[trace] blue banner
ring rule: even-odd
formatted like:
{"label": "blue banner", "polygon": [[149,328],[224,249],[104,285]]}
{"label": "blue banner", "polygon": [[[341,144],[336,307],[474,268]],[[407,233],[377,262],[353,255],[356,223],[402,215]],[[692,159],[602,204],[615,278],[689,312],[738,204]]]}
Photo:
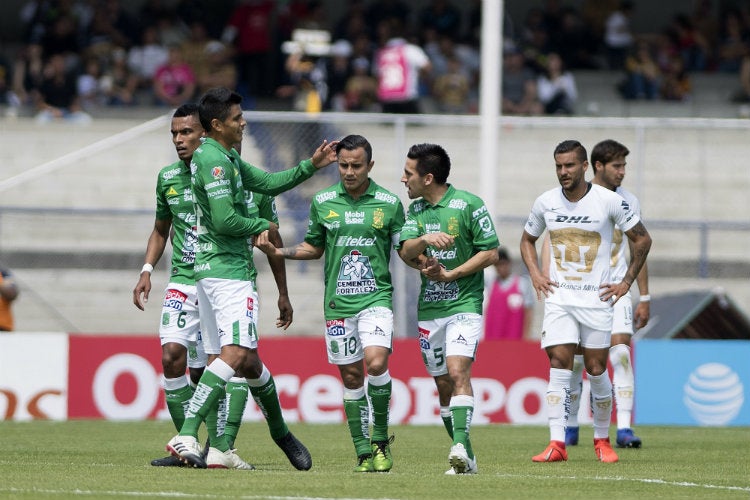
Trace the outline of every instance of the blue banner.
{"label": "blue banner", "polygon": [[651,425],[745,426],[750,424],[750,341],[736,340],[640,340],[635,347],[634,365],[635,375],[635,420],[636,424]]}

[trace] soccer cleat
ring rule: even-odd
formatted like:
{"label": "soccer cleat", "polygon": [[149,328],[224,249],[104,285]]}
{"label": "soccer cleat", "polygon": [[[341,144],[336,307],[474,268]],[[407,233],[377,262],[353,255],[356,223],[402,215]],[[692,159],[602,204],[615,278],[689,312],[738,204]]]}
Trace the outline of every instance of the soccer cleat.
{"label": "soccer cleat", "polygon": [[207,464],[201,455],[202,450],[196,438],[192,436],[185,436],[177,435],[170,440],[166,446],[166,450],[176,457],[177,457],[189,466],[196,468],[207,468]]}
{"label": "soccer cleat", "polygon": [[217,468],[222,469],[255,470],[255,467],[251,464],[247,463],[236,454],[236,450],[232,449],[225,452],[220,451],[216,448],[210,447],[207,454],[206,461],[207,467],[211,469]]}
{"label": "soccer cleat", "polygon": [[358,461],[357,466],[352,470],[355,472],[374,472],[373,459],[372,454],[364,454],[358,456]]}
{"label": "soccer cleat", "polygon": [[640,438],[634,435],[632,429],[628,428],[618,429],[616,443],[618,448],[641,448],[642,442]]}
{"label": "soccer cleat", "polygon": [[558,441],[551,441],[545,450],[541,453],[531,458],[533,462],[556,462],[567,461],[568,457],[564,442]]}
{"label": "soccer cleat", "polygon": [[578,444],[579,438],[579,427],[567,427],[565,431],[565,442],[566,446],[574,446]]}
{"label": "soccer cleat", "polygon": [[598,439],[594,439],[594,449],[597,457],[599,461],[606,463],[614,463],[619,461],[619,458],[615,451],[612,449],[609,438],[602,438]]}
{"label": "soccer cleat", "polygon": [[393,443],[395,436],[391,436],[389,440],[383,441],[372,442],[373,460],[372,458],[374,471],[379,472],[387,472],[391,470],[393,466],[393,460],[389,445]]}
{"label": "soccer cleat", "polygon": [[290,431],[283,437],[278,439],[274,439],[275,443],[283,450],[291,464],[298,470],[309,470],[312,466],[312,459],[308,450]]}
{"label": "soccer cleat", "polygon": [[177,457],[170,454],[169,456],[152,460],[151,463],[152,466],[163,467],[176,467],[185,466],[185,463]]}
{"label": "soccer cleat", "polygon": [[[448,459],[454,474],[476,474],[478,470],[476,458],[473,459],[469,458],[467,451],[462,443],[457,443],[451,447]],[[447,471],[446,474],[450,474]]]}

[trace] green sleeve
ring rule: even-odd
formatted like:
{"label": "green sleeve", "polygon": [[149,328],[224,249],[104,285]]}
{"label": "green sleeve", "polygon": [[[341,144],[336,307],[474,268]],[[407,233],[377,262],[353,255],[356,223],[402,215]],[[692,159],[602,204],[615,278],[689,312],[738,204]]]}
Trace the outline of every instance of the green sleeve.
{"label": "green sleeve", "polygon": [[316,171],[311,159],[301,161],[296,167],[279,172],[269,173],[246,162],[240,158],[236,157],[239,161],[243,187],[250,191],[275,196],[291,189],[311,177]]}
{"label": "green sleeve", "polygon": [[318,218],[318,210],[315,202],[311,203],[308,226],[304,241],[317,248],[325,248],[326,228],[320,222]]}
{"label": "green sleeve", "polygon": [[[212,228],[217,234],[232,236],[247,236],[259,233],[270,228],[269,221],[264,219],[243,217],[238,210],[238,201],[241,208],[243,200],[236,200],[235,192],[230,188],[235,181],[232,168],[225,168],[225,176],[217,180],[211,173],[211,168],[199,168],[196,174],[201,176],[207,197]],[[242,191],[240,196],[245,197]]]}
{"label": "green sleeve", "polygon": [[275,198],[270,196],[264,195],[258,195],[257,203],[258,207],[258,215],[263,218],[273,222],[279,225],[279,221],[278,214],[275,202]]}

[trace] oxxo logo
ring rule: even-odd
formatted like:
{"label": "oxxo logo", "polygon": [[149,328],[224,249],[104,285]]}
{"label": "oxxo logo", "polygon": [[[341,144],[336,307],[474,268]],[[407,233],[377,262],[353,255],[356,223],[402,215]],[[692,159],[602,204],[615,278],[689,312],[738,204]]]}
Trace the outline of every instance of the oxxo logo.
{"label": "oxxo logo", "polygon": [[[129,353],[120,353],[112,356],[103,361],[94,376],[92,393],[96,407],[103,417],[112,420],[133,420],[149,418],[163,404],[160,394],[160,373],[143,357]],[[543,402],[547,391],[547,381],[536,377],[528,377],[516,380],[508,387],[493,378],[472,378],[475,403],[473,424],[490,424],[492,415],[503,409],[510,423],[543,424],[548,420]],[[292,406],[284,409],[284,417],[289,422],[332,423],[344,422],[346,417],[342,406],[343,388],[337,376],[319,374],[304,378],[294,374],[279,374],[273,376],[283,405]],[[390,418],[391,423],[440,424],[439,403],[434,380],[428,377],[412,377],[405,381],[392,378],[392,400]],[[115,388],[119,378],[124,376],[129,377],[135,384],[134,396],[131,401],[119,401]],[[262,421],[264,417],[256,405],[248,404],[244,419],[254,421]],[[167,410],[162,410],[156,417],[168,418]],[[535,405],[526,405],[529,399],[536,401]]]}
{"label": "oxxo logo", "polygon": [[[37,420],[46,420],[51,418],[42,408],[43,404],[43,400],[49,397],[60,397],[64,393],[60,390],[54,389],[43,389],[31,395],[26,405],[26,411],[31,418]],[[6,405],[2,420],[12,420],[19,414],[19,397],[13,390],[0,388],[0,395],[5,399]]]}

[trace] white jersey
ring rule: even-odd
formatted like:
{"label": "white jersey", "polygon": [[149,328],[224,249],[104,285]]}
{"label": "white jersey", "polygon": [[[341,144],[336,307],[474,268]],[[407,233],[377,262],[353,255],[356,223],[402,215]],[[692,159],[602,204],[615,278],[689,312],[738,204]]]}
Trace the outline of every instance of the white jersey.
{"label": "white jersey", "polygon": [[540,237],[546,228],[550,232],[550,279],[560,284],[546,300],[546,302],[575,307],[596,308],[610,307],[609,303],[600,301],[600,285],[610,282],[610,258],[615,224],[625,231],[635,226],[640,219],[621,196],[599,185],[591,184],[589,190],[577,203],[566,199],[561,188],[554,188],[537,197],[525,226],[525,231],[535,237]]}
{"label": "white jersey", "polygon": [[[622,281],[627,271],[629,261],[628,261],[625,248],[627,247],[626,237],[618,225],[615,229],[612,242],[611,261],[611,283],[618,283]],[[631,192],[619,186],[615,192],[623,197],[629,205],[634,214],[640,219],[641,217],[640,204],[638,198]]]}

